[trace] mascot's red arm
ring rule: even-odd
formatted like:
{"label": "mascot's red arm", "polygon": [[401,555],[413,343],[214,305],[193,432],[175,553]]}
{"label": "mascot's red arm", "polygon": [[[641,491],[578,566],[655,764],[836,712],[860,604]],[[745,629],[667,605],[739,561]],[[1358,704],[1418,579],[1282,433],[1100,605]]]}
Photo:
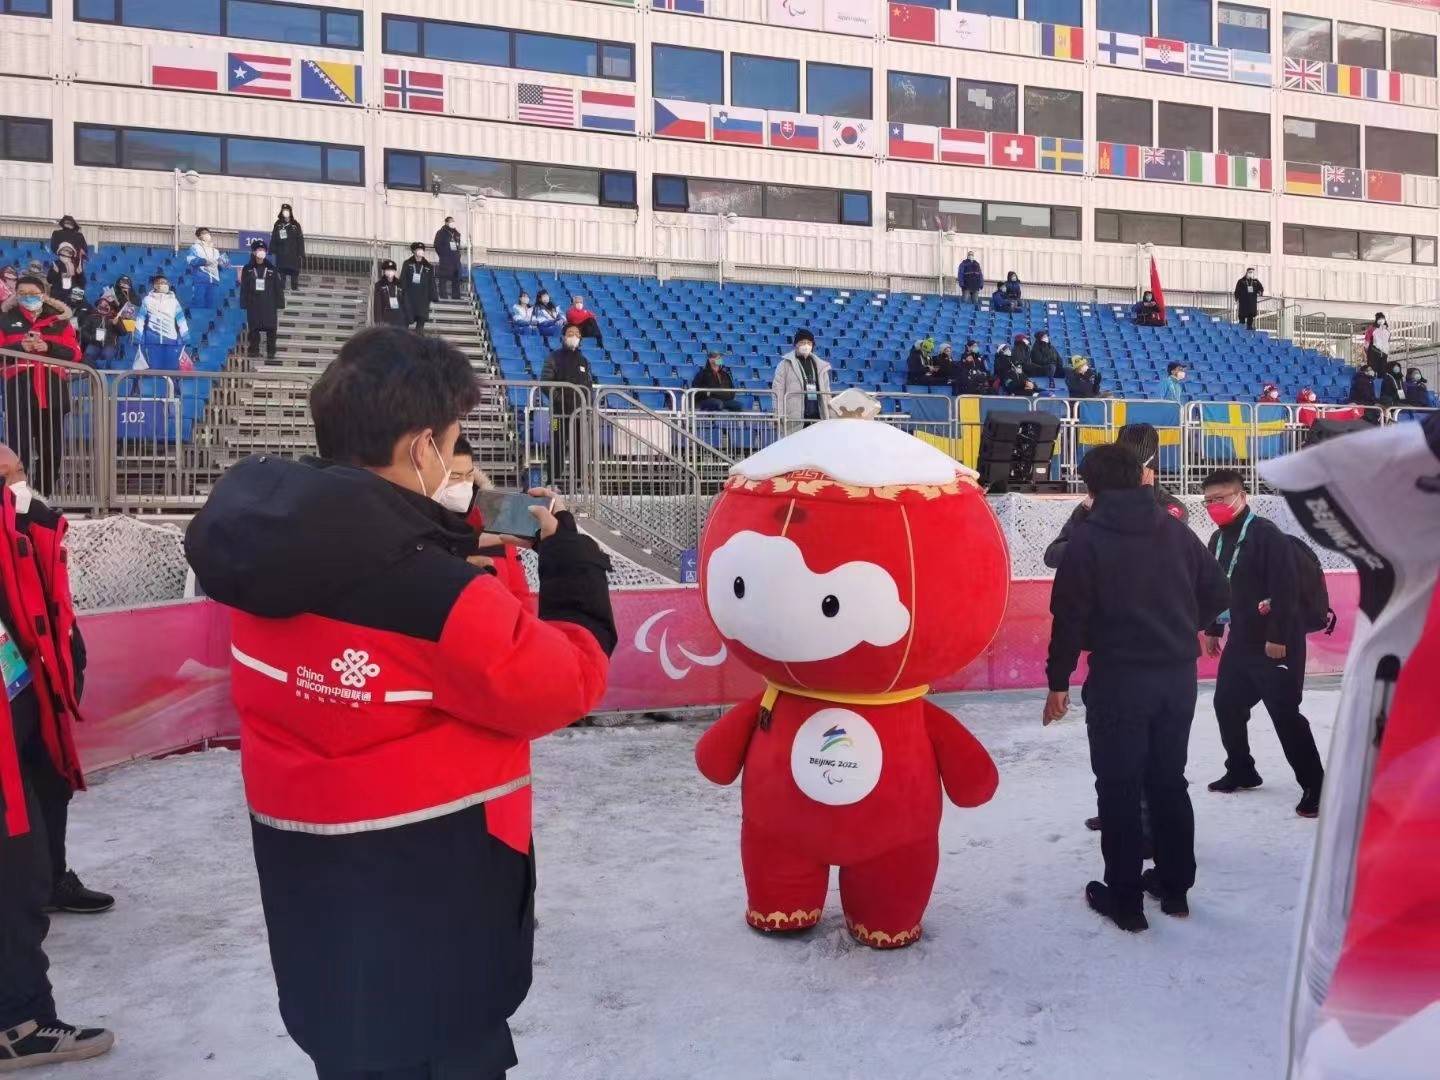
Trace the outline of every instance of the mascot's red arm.
{"label": "mascot's red arm", "polygon": [[758,720],[761,697],[757,696],[739,704],[721,716],[715,724],[705,732],[696,745],[695,756],[699,770],[708,780],[720,785],[729,785],[737,779],[744,763],[751,735]]}
{"label": "mascot's red arm", "polygon": [[927,700],[922,702],[925,712],[926,730],[935,752],[945,791],[952,802],[960,807],[976,807],[990,801],[998,787],[998,771],[987,750],[954,716]]}

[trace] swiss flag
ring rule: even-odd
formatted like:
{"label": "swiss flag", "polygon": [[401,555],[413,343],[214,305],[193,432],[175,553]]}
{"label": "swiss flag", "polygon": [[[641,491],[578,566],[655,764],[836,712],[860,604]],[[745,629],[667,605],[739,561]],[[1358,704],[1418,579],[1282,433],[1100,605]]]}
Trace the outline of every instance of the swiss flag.
{"label": "swiss flag", "polygon": [[1369,170],[1366,175],[1365,195],[1368,200],[1397,203],[1402,202],[1402,181],[1401,174],[1387,171]]}
{"label": "swiss flag", "polygon": [[998,167],[1033,170],[1037,169],[1036,137],[1031,135],[997,132],[990,132],[990,162],[992,166]]}
{"label": "swiss flag", "polygon": [[933,43],[937,40],[937,10],[924,5],[892,3],[889,7],[889,37],[896,39]]}

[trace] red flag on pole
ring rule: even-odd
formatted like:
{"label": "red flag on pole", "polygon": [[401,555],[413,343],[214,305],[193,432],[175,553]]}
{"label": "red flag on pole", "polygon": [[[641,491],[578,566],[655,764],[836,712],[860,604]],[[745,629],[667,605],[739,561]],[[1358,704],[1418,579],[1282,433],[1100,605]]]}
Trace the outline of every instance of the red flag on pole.
{"label": "red flag on pole", "polygon": [[1150,290],[1159,309],[1159,315],[1162,323],[1167,322],[1166,304],[1157,265],[1152,254],[1150,265]]}

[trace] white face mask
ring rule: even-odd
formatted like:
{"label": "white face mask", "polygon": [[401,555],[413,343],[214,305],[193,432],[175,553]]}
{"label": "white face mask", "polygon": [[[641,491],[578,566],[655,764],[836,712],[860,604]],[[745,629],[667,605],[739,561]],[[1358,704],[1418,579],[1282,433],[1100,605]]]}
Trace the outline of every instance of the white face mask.
{"label": "white face mask", "polygon": [[812,344],[803,342],[795,346],[795,352],[798,357],[807,357],[811,355],[812,349]]}
{"label": "white face mask", "polygon": [[447,509],[459,514],[464,514],[469,510],[473,497],[473,484],[468,481],[463,481],[450,484],[441,490],[436,500]]}
{"label": "white face mask", "polygon": [[1182,382],[1186,377],[1186,372],[1182,370],[1176,372],[1174,378]]}
{"label": "white face mask", "polygon": [[396,271],[388,269],[384,271],[384,275],[387,280],[393,280],[396,275]]}
{"label": "white face mask", "polygon": [[9,485],[9,489],[14,499],[16,514],[28,514],[34,494],[25,480],[21,480]]}
{"label": "white face mask", "polygon": [[286,210],[282,210],[281,215],[282,219],[288,220],[291,216],[290,211]]}
{"label": "white face mask", "polygon": [[[411,450],[412,458],[412,465],[421,489],[422,494],[444,506],[442,497],[448,477],[449,470],[446,468],[443,476],[432,491],[426,482],[419,466],[414,460],[415,448],[418,443],[418,438],[412,442]],[[437,461],[443,464],[446,460],[440,453],[432,435],[429,440]]]}

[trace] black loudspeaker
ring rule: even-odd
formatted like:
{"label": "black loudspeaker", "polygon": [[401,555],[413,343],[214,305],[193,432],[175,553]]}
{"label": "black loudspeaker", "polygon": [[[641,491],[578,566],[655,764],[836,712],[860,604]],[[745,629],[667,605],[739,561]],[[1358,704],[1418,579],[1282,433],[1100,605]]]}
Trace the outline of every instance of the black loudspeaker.
{"label": "black loudspeaker", "polygon": [[1032,491],[1051,486],[1049,470],[1060,428],[1060,417],[1047,413],[1024,411],[996,411],[987,415],[980,445],[977,466],[980,484],[992,493],[1001,493],[1013,487],[1024,487]]}
{"label": "black loudspeaker", "polygon": [[1333,420],[1321,418],[1316,420],[1306,435],[1303,445],[1307,447],[1335,438],[1350,434],[1375,430],[1377,424],[1361,419]]}

